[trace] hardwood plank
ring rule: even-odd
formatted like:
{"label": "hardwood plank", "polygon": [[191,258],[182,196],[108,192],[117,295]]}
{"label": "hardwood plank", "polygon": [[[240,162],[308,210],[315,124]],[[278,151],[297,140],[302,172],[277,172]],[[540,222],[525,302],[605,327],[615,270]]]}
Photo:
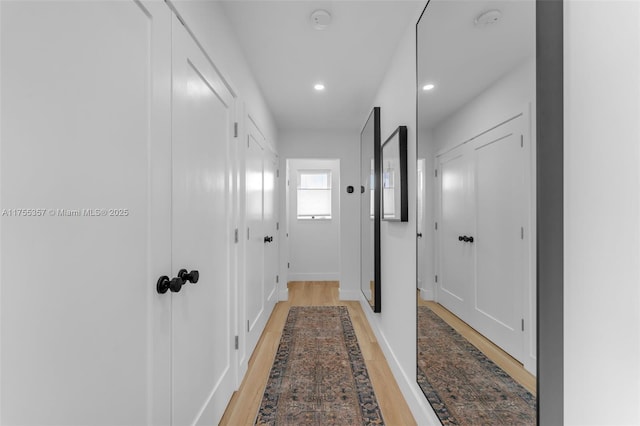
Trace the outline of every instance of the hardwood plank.
{"label": "hardwood plank", "polygon": [[415,421],[369,324],[359,302],[339,300],[339,282],[288,282],[289,300],[277,304],[250,359],[247,372],[239,389],[233,396],[220,423],[222,425],[252,425],[258,411],[289,308],[293,306],[347,306],[362,353],[386,424],[393,425],[416,425]]}

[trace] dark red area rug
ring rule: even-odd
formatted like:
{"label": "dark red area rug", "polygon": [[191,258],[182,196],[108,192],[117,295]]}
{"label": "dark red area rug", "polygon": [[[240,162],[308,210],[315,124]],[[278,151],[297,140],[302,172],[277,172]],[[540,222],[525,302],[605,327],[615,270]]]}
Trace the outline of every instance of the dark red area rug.
{"label": "dark red area rug", "polygon": [[384,423],[346,306],[334,307],[291,307],[287,319],[255,423],[261,425],[380,425]]}

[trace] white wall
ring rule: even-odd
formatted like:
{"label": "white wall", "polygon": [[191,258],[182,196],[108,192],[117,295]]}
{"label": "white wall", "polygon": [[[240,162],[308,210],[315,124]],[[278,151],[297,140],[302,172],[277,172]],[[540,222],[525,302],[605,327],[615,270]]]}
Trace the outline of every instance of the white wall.
{"label": "white wall", "polygon": [[375,315],[364,298],[360,298],[363,307],[374,330],[406,400],[419,424],[440,424],[416,382],[416,203],[416,163],[417,157],[416,134],[416,95],[415,26],[411,25],[403,37],[377,94],[373,106],[381,106],[381,129],[383,142],[400,125],[406,125],[408,129],[408,166],[409,222],[381,222],[381,313]]}
{"label": "white wall", "polygon": [[[288,281],[335,281],[340,279],[340,260],[341,256],[340,247],[340,164],[339,160],[321,159],[288,159],[287,164],[289,184],[288,193],[290,205],[287,219],[288,233],[289,256],[288,262],[290,266],[288,273]],[[303,170],[331,170],[331,219],[310,220],[306,219],[297,219],[297,190],[298,174]]]}
{"label": "white wall", "polygon": [[[565,425],[640,425],[640,261],[640,98],[640,5],[636,2],[598,2],[566,1],[565,6],[565,94],[565,176],[564,385]],[[439,424],[415,387],[415,316],[412,312],[415,305],[412,256],[415,237],[387,224],[382,230],[383,264],[383,305],[381,314],[368,316],[378,335],[383,337],[382,346],[404,394],[419,424]],[[382,107],[383,136],[396,124],[409,124],[409,164],[413,163],[415,87],[414,35],[412,29],[399,46],[397,54],[376,99],[376,104]],[[410,208],[410,223],[415,223],[414,203]],[[392,291],[386,280],[390,273],[394,277]],[[410,179],[410,194],[414,189],[415,179]]]}
{"label": "white wall", "polygon": [[[281,165],[281,170],[285,170],[285,159],[302,158],[328,158],[340,160],[340,185],[338,189],[340,196],[340,297],[344,300],[358,300],[360,296],[359,283],[360,267],[359,244],[359,219],[360,199],[359,190],[349,195],[346,191],[346,186],[351,185],[358,189],[360,185],[359,170],[360,146],[359,131],[330,131],[280,130],[279,149]],[[289,257],[283,228],[281,228],[281,263],[283,267],[282,271],[286,271],[286,264]],[[287,279],[281,280],[281,294],[285,294]],[[285,197],[281,197],[281,212],[286,212]],[[281,186],[281,195],[286,193],[286,182],[282,179]]]}
{"label": "white wall", "polygon": [[564,105],[565,109],[564,170],[564,267],[564,365],[565,425],[640,425],[640,56],[640,2],[600,2],[566,1],[564,20]]}

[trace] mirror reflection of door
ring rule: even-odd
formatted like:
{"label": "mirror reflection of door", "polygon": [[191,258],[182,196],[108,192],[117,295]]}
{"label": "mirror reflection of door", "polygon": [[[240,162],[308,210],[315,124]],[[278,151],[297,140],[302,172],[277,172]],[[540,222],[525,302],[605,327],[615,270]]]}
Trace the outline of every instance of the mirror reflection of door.
{"label": "mirror reflection of door", "polygon": [[536,424],[536,417],[535,242],[535,116],[536,91],[535,68],[535,4],[534,0],[485,2],[430,0],[418,25],[418,288],[418,382],[441,421],[468,424]]}

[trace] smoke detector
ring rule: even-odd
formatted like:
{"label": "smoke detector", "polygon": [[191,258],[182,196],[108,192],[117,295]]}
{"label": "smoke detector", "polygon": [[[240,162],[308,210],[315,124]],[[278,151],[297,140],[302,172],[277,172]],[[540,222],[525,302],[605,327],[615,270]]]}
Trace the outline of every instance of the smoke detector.
{"label": "smoke detector", "polygon": [[491,25],[496,23],[500,21],[503,13],[499,10],[495,9],[494,10],[490,10],[482,13],[476,17],[474,21],[475,25],[483,27]]}
{"label": "smoke detector", "polygon": [[329,27],[332,19],[331,15],[327,10],[319,9],[312,12],[310,16],[311,23],[314,29],[319,30],[323,30]]}

